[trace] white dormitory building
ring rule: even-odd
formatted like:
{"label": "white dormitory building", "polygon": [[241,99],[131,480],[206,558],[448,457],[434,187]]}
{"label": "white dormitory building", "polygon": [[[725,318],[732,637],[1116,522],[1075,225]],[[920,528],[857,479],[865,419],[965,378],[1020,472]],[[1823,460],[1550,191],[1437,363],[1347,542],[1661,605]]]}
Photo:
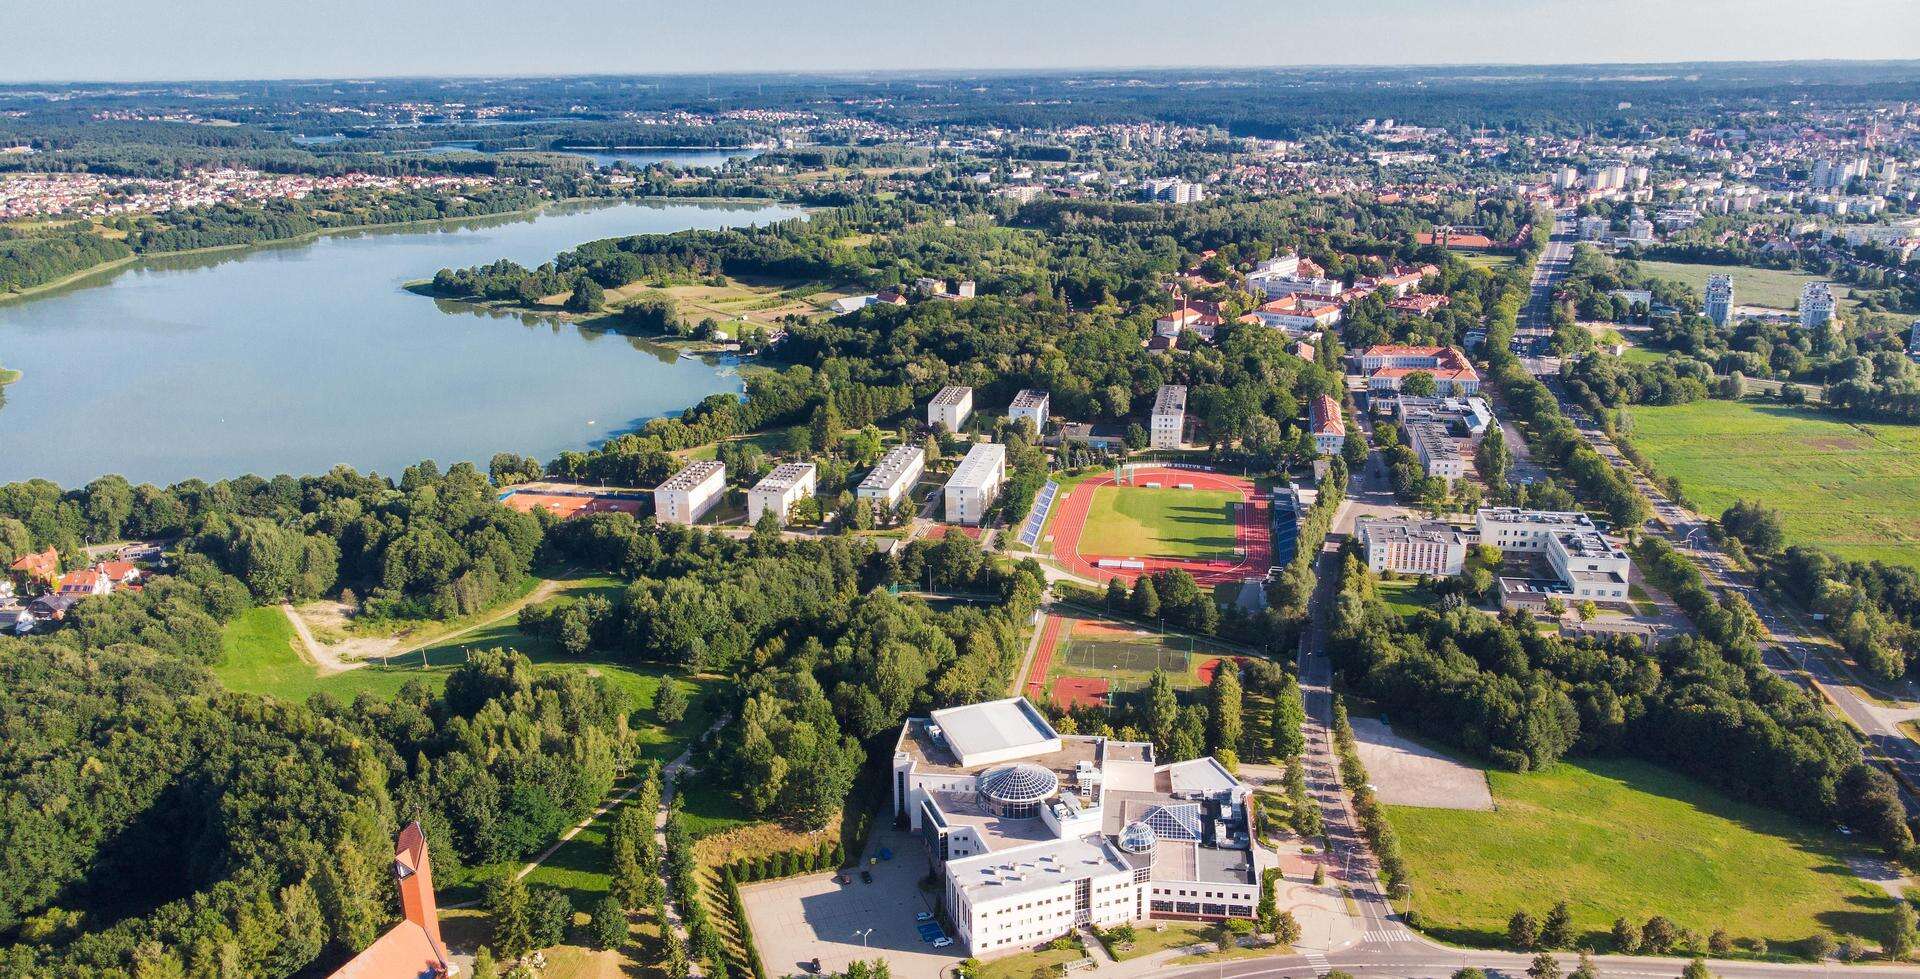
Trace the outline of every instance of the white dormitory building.
{"label": "white dormitory building", "polygon": [[1473,439],[1483,434],[1492,423],[1492,413],[1485,400],[1477,397],[1462,399],[1400,396],[1395,405],[1401,429],[1408,444],[1428,476],[1442,478],[1450,483],[1466,476],[1466,458]]}
{"label": "white dormitory building", "polygon": [[1277,297],[1282,292],[1270,290],[1268,284],[1272,282],[1295,279],[1299,275],[1301,259],[1299,255],[1294,252],[1260,261],[1252,271],[1248,273],[1245,280],[1247,289],[1271,298]]}
{"label": "white dormitory building", "polygon": [[948,432],[959,432],[972,411],[973,403],[973,390],[970,386],[951,385],[943,387],[928,404],[927,422],[929,427],[936,428],[944,426]]}
{"label": "white dormitory building", "polygon": [[706,460],[688,465],[657,486],[653,492],[656,520],[661,523],[689,525],[696,523],[724,498],[726,486],[726,467],[720,461]]}
{"label": "white dormitory building", "polygon": [[997,443],[976,443],[970,448],[945,485],[944,492],[945,519],[949,522],[976,526],[982,523],[1005,480],[1006,470],[1006,447]]}
{"label": "white dormitory building", "polygon": [[1149,430],[1150,446],[1155,449],[1179,449],[1184,442],[1187,393],[1187,387],[1183,385],[1162,385],[1158,390],[1152,410]]}
{"label": "white dormitory building", "polygon": [[1824,329],[1832,324],[1836,317],[1836,305],[1830,282],[1808,282],[1803,288],[1799,303],[1799,323],[1805,329]]}
{"label": "white dormitory building", "polygon": [[907,495],[923,474],[925,467],[925,449],[919,445],[903,444],[889,451],[858,485],[854,494],[858,500],[891,510]]}
{"label": "white dormitory building", "polygon": [[1725,326],[1731,321],[1734,304],[1734,289],[1731,276],[1724,274],[1712,274],[1706,282],[1704,315],[1716,326]]}
{"label": "white dormitory building", "polygon": [[814,494],[817,483],[817,467],[812,463],[789,462],[778,465],[748,491],[748,523],[756,526],[764,512],[771,510],[780,524],[785,525],[795,503]]}
{"label": "white dormitory building", "polygon": [[1010,404],[1007,413],[1010,421],[1026,420],[1031,423],[1036,436],[1044,434],[1049,416],[1050,396],[1048,392],[1032,389],[1024,389],[1018,392]]}
{"label": "white dormitory building", "polygon": [[1022,951],[1091,925],[1107,927],[1150,919],[1209,921],[1253,917],[1258,901],[1260,868],[1273,859],[1253,847],[1247,799],[1251,792],[1212,758],[1156,765],[1152,745],[1097,736],[1059,734],[1027,700],[1015,698],[934,711],[904,724],[893,757],[893,807],[925,844],[946,915],[967,955],[985,957]]}
{"label": "white dormitory building", "polygon": [[1367,517],[1357,521],[1356,528],[1369,568],[1377,573],[1390,571],[1401,574],[1448,576],[1459,574],[1464,566],[1467,548],[1467,537],[1461,530],[1441,521],[1427,521],[1408,518],[1383,518]]}
{"label": "white dormitory building", "polygon": [[1324,455],[1337,455],[1343,450],[1346,436],[1346,424],[1340,404],[1328,395],[1322,394],[1315,397],[1310,406],[1310,430],[1317,451]]}

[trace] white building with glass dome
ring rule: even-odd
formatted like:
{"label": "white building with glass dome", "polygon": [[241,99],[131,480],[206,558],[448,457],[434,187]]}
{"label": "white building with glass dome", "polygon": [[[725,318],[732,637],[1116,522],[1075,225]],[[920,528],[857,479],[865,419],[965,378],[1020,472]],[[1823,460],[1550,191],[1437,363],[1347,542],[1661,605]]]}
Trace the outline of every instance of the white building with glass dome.
{"label": "white building with glass dome", "polygon": [[1252,846],[1246,801],[1250,791],[1211,757],[1160,766],[1150,744],[1060,733],[1023,697],[938,710],[905,723],[894,756],[893,814],[925,843],[957,941],[974,957],[1021,951],[1092,924],[1107,926],[1151,918],[1207,920],[1254,916],[1264,854]]}

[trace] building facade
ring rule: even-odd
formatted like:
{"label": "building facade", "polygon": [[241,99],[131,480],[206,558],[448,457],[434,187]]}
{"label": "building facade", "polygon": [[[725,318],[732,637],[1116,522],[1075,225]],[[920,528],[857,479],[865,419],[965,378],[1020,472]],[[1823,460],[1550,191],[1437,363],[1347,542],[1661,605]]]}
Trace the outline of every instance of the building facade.
{"label": "building facade", "polygon": [[1260,867],[1274,859],[1254,849],[1247,789],[1213,758],[1158,765],[1151,744],[1058,733],[1024,697],[937,710],[903,725],[893,759],[893,811],[924,843],[956,939],[973,957],[1019,952],[1090,925],[1112,926],[1145,919],[1212,920],[1253,917],[1258,901]]}
{"label": "building facade", "polygon": [[1149,438],[1151,447],[1155,449],[1179,449],[1184,443],[1187,391],[1185,385],[1162,385],[1157,392],[1150,419]]}
{"label": "building facade", "polygon": [[1725,326],[1731,321],[1734,302],[1734,291],[1731,276],[1723,274],[1709,275],[1705,291],[1705,316],[1717,326]]}
{"label": "building facade", "polygon": [[1804,329],[1818,330],[1828,328],[1836,320],[1836,306],[1830,282],[1809,282],[1803,287],[1799,308],[1799,322]]}
{"label": "building facade", "polygon": [[1343,450],[1346,434],[1346,423],[1340,404],[1328,395],[1322,394],[1315,397],[1311,403],[1309,420],[1312,437],[1317,451],[1324,455],[1337,455]]}
{"label": "building facade", "polygon": [[943,426],[950,432],[959,432],[972,411],[973,403],[973,389],[967,386],[949,385],[941,389],[928,404],[927,422],[930,427],[937,428]]}
{"label": "building facade", "polygon": [[771,510],[780,524],[785,525],[795,503],[814,494],[817,483],[817,469],[814,463],[789,462],[778,465],[748,491],[748,521],[750,525],[757,525],[763,514]]}
{"label": "building facade", "polygon": [[1467,544],[1466,537],[1460,530],[1443,522],[1412,519],[1361,518],[1355,525],[1369,568],[1377,573],[1390,571],[1401,574],[1445,576],[1459,574],[1464,566]]}
{"label": "building facade", "polygon": [[977,526],[983,522],[1005,479],[1006,467],[1006,446],[996,443],[976,443],[969,450],[945,485],[944,492],[945,519],[949,522]]}
{"label": "building facade", "polygon": [[897,506],[901,498],[905,497],[919,480],[925,469],[925,449],[920,445],[903,444],[889,451],[856,488],[855,495],[858,500],[891,509]]}
{"label": "building facade", "polygon": [[1461,397],[1478,394],[1480,377],[1464,353],[1453,347],[1375,345],[1353,356],[1359,372],[1366,376],[1369,392],[1398,392],[1406,378],[1415,373],[1426,373],[1435,381],[1435,395]]}
{"label": "building facade", "polygon": [[690,525],[697,522],[725,497],[726,465],[714,460],[691,463],[654,489],[655,514],[657,522]]}

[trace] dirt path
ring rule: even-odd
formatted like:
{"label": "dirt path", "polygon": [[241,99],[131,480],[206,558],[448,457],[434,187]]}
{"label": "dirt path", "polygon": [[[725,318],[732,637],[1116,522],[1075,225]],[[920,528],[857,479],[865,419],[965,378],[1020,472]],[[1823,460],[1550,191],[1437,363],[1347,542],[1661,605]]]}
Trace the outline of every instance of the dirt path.
{"label": "dirt path", "polygon": [[544,579],[527,594],[504,605],[494,614],[453,631],[424,638],[406,647],[397,649],[386,655],[395,656],[418,651],[423,648],[444,643],[481,628],[492,625],[512,615],[516,614],[529,605],[546,600],[559,591],[566,579]]}
{"label": "dirt path", "polygon": [[317,641],[307,624],[290,603],[283,602],[280,608],[294,629],[307,658],[313,663],[322,677],[365,666],[365,661],[346,662],[324,644]]}

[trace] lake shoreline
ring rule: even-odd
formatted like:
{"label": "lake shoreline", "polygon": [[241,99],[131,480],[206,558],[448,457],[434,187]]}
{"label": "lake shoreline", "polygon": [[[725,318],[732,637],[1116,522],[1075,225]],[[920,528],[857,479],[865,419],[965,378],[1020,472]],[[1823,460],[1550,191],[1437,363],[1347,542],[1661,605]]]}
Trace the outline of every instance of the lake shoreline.
{"label": "lake shoreline", "polygon": [[536,216],[555,207],[580,204],[600,204],[614,206],[625,203],[659,202],[705,204],[749,204],[761,206],[799,206],[775,199],[725,197],[684,198],[668,196],[646,195],[635,197],[568,197],[545,202],[533,207],[475,215],[344,226],[322,229],[291,237],[181,250],[137,254],[95,265],[55,280],[16,292],[0,294],[0,306],[31,298],[69,286],[87,277],[145,260],[218,253],[313,242],[327,235],[452,224],[458,222],[521,216]]}

